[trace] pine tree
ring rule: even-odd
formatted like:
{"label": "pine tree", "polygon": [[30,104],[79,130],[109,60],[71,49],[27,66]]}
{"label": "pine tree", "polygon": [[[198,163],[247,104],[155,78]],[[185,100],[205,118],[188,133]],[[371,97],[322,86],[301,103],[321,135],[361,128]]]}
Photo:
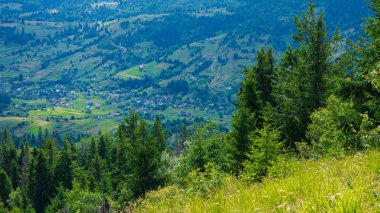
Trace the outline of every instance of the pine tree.
{"label": "pine tree", "polygon": [[21,188],[26,188],[28,185],[30,161],[30,157],[29,146],[27,143],[23,143],[21,146],[21,152],[19,158],[20,175],[19,184]]}
{"label": "pine tree", "polygon": [[10,172],[9,176],[10,176],[12,183],[13,189],[16,189],[19,185],[19,168],[16,160],[14,159],[13,158],[11,165]]}
{"label": "pine tree", "polygon": [[4,170],[0,168],[0,201],[6,202],[8,199],[12,189],[12,183],[10,179]]}
{"label": "pine tree", "polygon": [[275,59],[273,55],[272,48],[267,51],[263,48],[261,50],[257,52],[256,60],[256,64],[252,68],[257,80],[257,89],[260,93],[261,101],[262,99],[263,104],[268,103],[273,104],[272,92],[273,88],[274,79],[275,71]]}
{"label": "pine tree", "polygon": [[60,151],[58,159],[57,164],[55,167],[55,176],[56,186],[61,185],[65,188],[67,189],[71,189],[72,188],[73,176],[72,159],[67,139],[66,136],[63,140],[64,142],[62,150]]}
{"label": "pine tree", "polygon": [[95,140],[92,136],[89,150],[88,152],[87,161],[86,165],[87,163],[87,168],[90,168],[91,164],[92,161],[97,153],[96,144]]}
{"label": "pine tree", "polygon": [[165,134],[162,127],[162,123],[159,117],[160,116],[156,116],[156,118],[154,122],[153,127],[151,134],[151,138],[156,142],[156,147],[160,153],[167,149],[166,139]]}
{"label": "pine tree", "polygon": [[329,61],[329,58],[335,50],[335,44],[338,39],[336,35],[330,40],[328,38],[325,24],[323,19],[323,15],[316,16],[315,12],[314,5],[310,3],[308,12],[303,14],[300,18],[295,16],[295,21],[297,33],[293,37],[295,41],[300,46],[296,48],[288,48],[281,61],[274,90],[275,102],[277,103],[276,110],[276,115],[272,123],[284,133],[289,146],[293,148],[295,147],[294,143],[305,139],[305,134],[307,126],[310,122],[310,114],[323,105],[327,96],[326,83],[325,79],[334,74],[332,71],[333,64]]}
{"label": "pine tree", "polygon": [[280,155],[283,144],[281,140],[281,136],[279,131],[272,129],[269,125],[265,125],[262,129],[258,130],[250,136],[250,140],[252,141],[252,145],[248,154],[248,160],[244,162],[244,170],[247,176],[254,179],[254,180],[261,181],[263,176],[264,178],[267,174],[269,169],[273,164],[276,160],[279,155]]}
{"label": "pine tree", "polygon": [[42,144],[43,138],[42,128],[40,126],[38,132],[37,144],[40,146]]}
{"label": "pine tree", "polygon": [[52,181],[52,177],[50,169],[49,170],[48,160],[42,150],[38,150],[36,153],[36,159],[32,161],[30,178],[29,183],[29,189],[30,197],[32,201],[33,205],[37,212],[43,212],[45,208],[48,204],[50,198],[53,193]]}
{"label": "pine tree", "polygon": [[136,143],[132,145],[128,155],[129,157],[129,163],[131,167],[132,179],[131,188],[135,196],[141,195],[147,191],[154,189],[160,185],[161,181],[158,175],[158,171],[160,163],[161,152],[156,146],[156,142],[149,137],[148,138],[148,133],[147,124],[145,120],[140,120],[138,124],[138,128],[136,130]]}
{"label": "pine tree", "polygon": [[115,167],[114,174],[113,185],[115,186],[123,180],[125,176],[129,171],[127,153],[129,146],[129,142],[127,138],[126,127],[124,123],[122,123],[118,128],[118,139],[116,152]]}
{"label": "pine tree", "polygon": [[126,124],[124,133],[127,135],[130,144],[134,144],[136,141],[136,130],[138,125],[139,117],[137,113],[133,111],[130,111],[130,116],[126,118]]}
{"label": "pine tree", "polygon": [[248,137],[251,132],[261,125],[261,120],[260,115],[262,108],[262,102],[260,98],[259,92],[257,91],[258,83],[257,85],[256,74],[252,71],[254,70],[246,69],[242,72],[246,75],[241,85],[240,91],[237,95],[238,100],[237,109],[233,117],[232,123],[231,140],[231,155],[232,167],[236,175],[237,173],[243,169],[243,163],[246,159],[246,155],[245,153],[249,151],[250,141]]}
{"label": "pine tree", "polygon": [[109,154],[109,145],[108,138],[105,137],[107,136],[101,135],[100,138],[98,148],[99,156],[103,159],[104,159],[108,160]]}
{"label": "pine tree", "polygon": [[380,0],[371,0],[370,8],[372,9],[374,15],[368,19],[364,26],[364,30],[366,37],[361,39],[361,41],[357,43],[352,43],[351,51],[348,52],[352,57],[349,59],[354,62],[349,76],[340,82],[342,86],[339,88],[338,93],[343,98],[348,101],[353,101],[357,110],[362,113],[368,113],[370,120],[374,121],[376,125],[380,125],[380,61],[379,63],[380,54]]}
{"label": "pine tree", "polygon": [[[2,135],[2,142],[0,145],[0,167],[4,169],[8,176],[16,177],[14,176],[18,174],[16,174],[15,171],[17,164],[15,165],[12,163],[15,161],[17,162],[17,153],[13,142],[11,138],[11,135],[8,129],[5,129]],[[17,182],[13,184],[19,184]]]}
{"label": "pine tree", "polygon": [[43,150],[48,154],[48,160],[49,166],[53,166],[57,153],[57,145],[53,137],[52,136],[48,136],[50,137],[45,138],[42,145]]}

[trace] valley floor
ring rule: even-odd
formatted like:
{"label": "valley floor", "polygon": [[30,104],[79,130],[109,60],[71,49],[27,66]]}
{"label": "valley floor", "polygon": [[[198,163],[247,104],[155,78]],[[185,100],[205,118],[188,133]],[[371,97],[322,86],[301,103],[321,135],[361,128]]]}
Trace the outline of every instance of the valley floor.
{"label": "valley floor", "polygon": [[245,182],[231,177],[226,177],[221,187],[207,195],[198,193],[190,195],[189,191],[176,186],[170,186],[147,194],[145,198],[136,204],[134,211],[139,212],[380,212],[380,162],[380,151],[368,151],[364,153],[358,153],[353,156],[347,156],[340,159],[331,158],[319,160],[284,161],[282,166],[271,173],[273,177],[268,178],[262,183],[249,185]]}

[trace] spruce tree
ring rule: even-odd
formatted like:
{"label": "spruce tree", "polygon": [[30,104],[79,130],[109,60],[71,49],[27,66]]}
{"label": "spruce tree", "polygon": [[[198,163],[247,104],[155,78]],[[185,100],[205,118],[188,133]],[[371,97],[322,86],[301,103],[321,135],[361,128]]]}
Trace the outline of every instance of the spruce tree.
{"label": "spruce tree", "polygon": [[257,89],[260,93],[260,96],[262,101],[264,105],[267,103],[273,104],[272,92],[273,88],[274,79],[275,73],[275,59],[273,55],[272,48],[267,51],[263,48],[261,50],[257,52],[256,60],[256,64],[252,68],[257,80]]}
{"label": "spruce tree", "polygon": [[157,144],[148,134],[147,124],[145,120],[140,120],[138,124],[138,128],[136,130],[136,143],[132,145],[129,151],[129,163],[131,167],[131,176],[132,180],[131,184],[131,188],[135,196],[139,196],[148,191],[156,188],[161,184],[161,180],[158,174],[158,172],[162,150],[157,149],[156,144]]}
{"label": "spruce tree", "polygon": [[5,204],[8,199],[12,189],[12,183],[10,179],[4,170],[0,168],[0,203],[2,200]]}
{"label": "spruce tree", "polygon": [[108,139],[105,135],[101,135],[99,141],[98,149],[99,155],[102,159],[104,159],[108,160],[109,154],[109,144]]}
{"label": "spruce tree", "polygon": [[349,59],[354,62],[353,68],[350,69],[349,76],[340,82],[342,86],[338,89],[338,94],[346,100],[353,101],[357,110],[362,113],[368,113],[369,118],[377,125],[380,125],[380,59],[380,14],[380,0],[371,0],[370,7],[373,12],[373,16],[368,18],[364,26],[364,30],[366,37],[362,38],[360,42],[352,43],[349,54],[353,56]]}
{"label": "spruce tree", "polygon": [[250,142],[248,135],[252,132],[259,126],[261,125],[261,120],[260,115],[262,107],[262,103],[259,92],[257,90],[258,86],[255,74],[252,69],[245,69],[242,73],[246,75],[241,84],[240,92],[237,95],[238,100],[237,109],[233,117],[232,123],[231,140],[231,155],[232,167],[235,174],[236,174],[243,169],[243,163],[246,159],[246,152],[250,151],[249,150]]}
{"label": "spruce tree", "polygon": [[58,160],[55,169],[55,176],[56,186],[61,185],[65,188],[67,189],[71,189],[72,188],[73,176],[72,159],[68,142],[66,136],[63,140],[63,147],[59,154]]}
{"label": "spruce tree", "polygon": [[263,177],[267,175],[269,169],[275,162],[277,158],[281,153],[281,149],[283,145],[281,138],[280,132],[272,129],[269,125],[265,125],[262,129],[257,130],[257,131],[249,137],[252,142],[250,149],[250,151],[247,155],[248,159],[244,164],[244,169],[247,176],[257,181],[261,181]]}
{"label": "spruce tree", "polygon": [[332,71],[333,65],[329,60],[335,50],[335,44],[338,39],[336,35],[330,40],[328,38],[325,25],[322,14],[316,15],[314,5],[310,3],[308,12],[299,17],[295,17],[295,22],[297,33],[293,35],[294,40],[300,46],[296,48],[289,47],[284,55],[280,64],[275,86],[274,91],[275,101],[277,105],[275,109],[276,116],[272,122],[284,133],[289,146],[294,148],[296,141],[304,140],[307,127],[310,122],[310,114],[315,110],[323,106],[327,96],[326,83],[326,79],[333,75]]}
{"label": "spruce tree", "polygon": [[31,157],[30,155],[29,146],[27,143],[23,143],[21,146],[21,152],[19,158],[19,165],[20,171],[19,186],[22,188],[26,188],[28,185],[30,161]]}
{"label": "spruce tree", "polygon": [[[11,137],[11,135],[8,129],[5,129],[2,135],[2,141],[0,145],[0,167],[3,168],[7,175],[13,177],[11,178],[15,178],[15,176],[17,176],[17,162],[14,166],[14,161],[18,162],[17,161],[17,152]],[[17,182],[13,184],[19,184]]]}
{"label": "spruce tree", "polygon": [[36,158],[33,162],[31,169],[30,179],[29,184],[29,189],[30,197],[32,201],[33,205],[37,212],[43,212],[45,208],[48,204],[51,196],[53,194],[52,179],[51,170],[50,172],[48,160],[45,156],[44,152],[41,150],[36,151]]}
{"label": "spruce tree", "polygon": [[159,152],[161,152],[167,149],[166,139],[165,134],[162,127],[162,123],[159,117],[160,116],[156,116],[153,126],[152,130],[151,135],[152,140],[154,140],[156,144],[156,148],[157,148]]}

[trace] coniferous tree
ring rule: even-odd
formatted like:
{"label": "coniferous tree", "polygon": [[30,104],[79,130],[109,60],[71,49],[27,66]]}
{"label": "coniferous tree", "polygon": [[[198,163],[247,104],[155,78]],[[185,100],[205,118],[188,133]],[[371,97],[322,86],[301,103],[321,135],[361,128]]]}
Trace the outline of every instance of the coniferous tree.
{"label": "coniferous tree", "polygon": [[167,149],[166,139],[165,134],[162,127],[162,123],[159,117],[157,115],[156,118],[154,122],[153,127],[151,134],[151,138],[156,142],[156,148],[157,148],[159,152],[161,152]]}
{"label": "coniferous tree", "polygon": [[63,140],[63,147],[59,154],[57,164],[55,167],[55,180],[57,184],[55,185],[57,186],[61,184],[64,188],[69,189],[73,188],[72,187],[73,177],[72,159],[67,139],[66,136]]}
{"label": "coniferous tree", "polygon": [[[2,135],[2,141],[0,145],[0,167],[4,169],[8,176],[12,176],[13,179],[17,174],[15,172],[15,168],[17,171],[16,165],[12,162],[16,161],[17,163],[17,152],[13,142],[11,138],[11,135],[8,129],[5,129]],[[15,184],[19,184],[17,182],[17,180]]]}
{"label": "coniferous tree", "polygon": [[351,51],[349,52],[350,60],[354,62],[349,76],[341,81],[341,86],[338,91],[338,94],[346,100],[353,101],[356,109],[362,113],[368,113],[369,118],[374,121],[376,125],[380,125],[380,70],[380,64],[379,60],[380,56],[380,0],[372,0],[370,6],[373,11],[373,16],[367,19],[367,21],[364,26],[364,30],[366,37],[361,39],[361,41],[357,43],[352,43]]}
{"label": "coniferous tree", "polygon": [[10,176],[12,183],[13,189],[16,189],[19,185],[19,168],[16,160],[14,159],[13,158],[11,165],[10,172],[9,176]]}
{"label": "coniferous tree", "polygon": [[232,167],[235,173],[236,174],[243,169],[243,163],[246,159],[246,152],[248,152],[250,145],[249,134],[255,130],[260,124],[260,115],[262,107],[262,102],[260,98],[259,92],[257,90],[257,82],[254,71],[246,68],[243,73],[246,75],[241,85],[240,91],[237,95],[238,100],[237,109],[233,117],[232,123],[231,140],[231,155]]}
{"label": "coniferous tree", "polygon": [[280,155],[283,144],[281,140],[281,136],[279,131],[272,129],[269,125],[265,125],[262,129],[257,130],[257,131],[249,137],[252,142],[250,149],[250,151],[247,155],[248,159],[244,164],[244,168],[246,175],[254,180],[261,181],[263,177],[267,175],[269,169],[275,162],[278,156]]}
{"label": "coniferous tree", "polygon": [[43,137],[42,128],[40,127],[39,126],[38,134],[37,143],[39,147],[42,143],[43,139]]}
{"label": "coniferous tree", "polygon": [[147,191],[154,189],[161,184],[161,180],[158,174],[159,167],[162,150],[157,149],[156,142],[149,137],[148,133],[147,124],[145,120],[140,120],[138,124],[138,128],[136,130],[136,143],[132,145],[129,151],[129,163],[131,167],[131,177],[132,179],[131,188],[135,196],[141,195]]}
{"label": "coniferous tree", "polygon": [[50,137],[45,138],[42,145],[43,150],[47,153],[48,161],[50,167],[52,167],[54,163],[57,153],[57,145],[53,137],[52,136],[48,136]]}
{"label": "coniferous tree", "polygon": [[97,153],[96,144],[95,140],[92,136],[90,146],[87,157],[87,164],[88,168],[90,168],[92,161]]}
{"label": "coniferous tree", "polygon": [[30,197],[32,201],[33,205],[37,212],[43,212],[45,208],[48,204],[51,197],[53,195],[52,178],[51,172],[49,168],[49,164],[48,160],[45,156],[44,152],[41,150],[37,150],[35,160],[33,158],[33,163],[31,166],[31,171],[29,183],[29,189]]}
{"label": "coniferous tree", "polygon": [[27,143],[23,143],[21,146],[21,152],[19,158],[20,176],[19,181],[19,185],[21,188],[25,188],[28,186],[29,176],[30,158],[31,158],[29,149],[29,145]]}
{"label": "coniferous tree", "polygon": [[262,101],[264,105],[267,103],[273,104],[272,92],[273,88],[274,79],[275,73],[275,59],[273,55],[272,48],[267,51],[263,48],[261,50],[257,52],[256,60],[256,64],[254,65],[252,69],[256,76],[257,82],[257,89],[260,93],[260,96]]}
{"label": "coniferous tree", "polygon": [[113,184],[115,186],[122,181],[122,180],[129,170],[127,161],[128,161],[127,155],[128,147],[128,140],[126,131],[126,127],[124,123],[122,123],[118,128],[118,142],[116,152],[116,158],[114,176],[115,176]]}
{"label": "coniferous tree", "polygon": [[0,168],[0,202],[3,201],[5,203],[8,199],[12,189],[12,183],[10,179],[4,170]]}
{"label": "coniferous tree", "polygon": [[338,39],[336,35],[330,40],[328,38],[325,24],[323,19],[323,15],[316,16],[315,12],[314,5],[310,3],[308,12],[303,14],[301,18],[295,17],[295,21],[297,33],[293,37],[295,41],[300,46],[296,48],[289,47],[283,57],[279,67],[276,84],[274,90],[275,101],[277,105],[275,109],[276,115],[272,122],[276,127],[281,129],[285,136],[290,147],[295,147],[295,142],[305,139],[305,134],[307,126],[310,122],[310,114],[315,110],[323,106],[327,95],[326,84],[326,80],[329,76],[333,75],[332,70],[333,65],[329,60],[335,49],[335,43]]}
{"label": "coniferous tree", "polygon": [[98,149],[99,155],[102,159],[104,159],[108,160],[109,154],[109,145],[108,138],[105,137],[107,136],[101,135],[99,141]]}

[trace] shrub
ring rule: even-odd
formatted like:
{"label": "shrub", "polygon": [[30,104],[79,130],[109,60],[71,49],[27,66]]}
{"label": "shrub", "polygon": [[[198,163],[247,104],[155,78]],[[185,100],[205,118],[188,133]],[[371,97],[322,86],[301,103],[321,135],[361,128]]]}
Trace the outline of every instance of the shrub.
{"label": "shrub", "polygon": [[328,100],[326,107],[316,111],[310,115],[312,122],[308,127],[307,136],[312,142],[317,153],[325,155],[341,156],[345,151],[352,150],[357,150],[362,148],[362,145],[358,139],[357,134],[360,128],[361,120],[360,114],[355,110],[352,102],[345,102],[334,96],[331,96]]}

